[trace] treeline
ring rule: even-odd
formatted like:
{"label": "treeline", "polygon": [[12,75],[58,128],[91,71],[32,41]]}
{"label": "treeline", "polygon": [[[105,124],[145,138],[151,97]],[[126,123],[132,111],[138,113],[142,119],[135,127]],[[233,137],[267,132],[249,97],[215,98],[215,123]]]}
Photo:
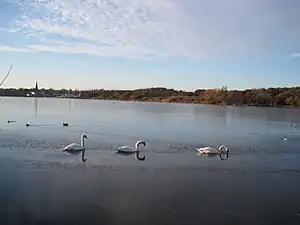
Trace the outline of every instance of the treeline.
{"label": "treeline", "polygon": [[[300,87],[284,88],[251,89],[243,90],[228,90],[226,86],[219,89],[211,89],[207,90],[203,89],[199,89],[192,92],[163,88],[153,88],[130,90],[106,90],[102,89],[92,90],[68,90],[64,89],[60,90],[48,89],[40,89],[37,94],[40,97],[67,97],[89,99],[102,99],[111,100],[134,101],[145,101],[166,102],[187,103],[206,104],[252,106],[285,107],[300,107]],[[0,89],[0,96],[25,96],[35,89]]]}
{"label": "treeline", "polygon": [[203,89],[199,89],[193,92],[178,91],[173,89],[161,88],[138,89],[125,91],[126,90],[99,90],[85,91],[81,94],[83,98],[106,99],[114,100],[149,101],[167,102],[188,103],[205,104],[228,105],[238,105],[242,106],[245,105],[251,106],[286,107],[300,107],[300,87],[286,88],[251,89],[241,91],[235,90],[228,90],[225,86],[220,89],[213,89],[207,90]]}

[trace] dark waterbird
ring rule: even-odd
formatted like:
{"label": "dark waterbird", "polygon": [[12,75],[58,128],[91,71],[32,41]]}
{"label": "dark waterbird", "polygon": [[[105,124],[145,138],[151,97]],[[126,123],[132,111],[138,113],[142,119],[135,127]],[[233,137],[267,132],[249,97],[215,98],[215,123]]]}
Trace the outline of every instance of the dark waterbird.
{"label": "dark waterbird", "polygon": [[30,122],[28,122],[28,124],[27,122],[25,126],[27,127],[31,126],[38,127],[55,127],[58,125],[44,124],[30,124]]}

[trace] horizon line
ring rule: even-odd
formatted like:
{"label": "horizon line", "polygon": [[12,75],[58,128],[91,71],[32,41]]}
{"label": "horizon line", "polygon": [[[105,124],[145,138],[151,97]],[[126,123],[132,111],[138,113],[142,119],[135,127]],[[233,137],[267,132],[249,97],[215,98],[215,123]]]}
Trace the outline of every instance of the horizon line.
{"label": "horizon line", "polygon": [[[144,88],[133,88],[115,89],[95,88],[84,89],[76,88],[57,88],[41,87],[37,88],[40,90],[42,89],[47,90],[52,89],[56,91],[59,90],[64,90],[62,89],[74,91],[76,90],[79,91],[90,91],[95,90],[114,91],[128,91],[143,90],[152,89],[157,88],[155,89],[161,88],[168,89],[172,89],[176,91],[193,92],[197,91],[198,90],[220,90],[223,88],[222,87],[226,87],[227,89],[227,91],[239,91],[254,90],[269,89],[273,88],[277,89],[282,88],[300,88],[300,86],[280,86],[274,87],[270,86],[268,87],[250,88],[229,88],[229,87],[225,85],[221,87],[219,88],[199,88],[192,90],[182,89],[176,88],[178,89],[159,86],[150,87]],[[35,87],[1,87],[0,89],[35,89]]]}

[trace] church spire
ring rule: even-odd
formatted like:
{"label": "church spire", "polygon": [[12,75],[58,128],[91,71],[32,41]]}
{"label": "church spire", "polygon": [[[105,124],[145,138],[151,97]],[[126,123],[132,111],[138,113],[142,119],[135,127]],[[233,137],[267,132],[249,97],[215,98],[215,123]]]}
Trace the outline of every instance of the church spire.
{"label": "church spire", "polygon": [[36,80],[35,90],[38,91],[38,82]]}

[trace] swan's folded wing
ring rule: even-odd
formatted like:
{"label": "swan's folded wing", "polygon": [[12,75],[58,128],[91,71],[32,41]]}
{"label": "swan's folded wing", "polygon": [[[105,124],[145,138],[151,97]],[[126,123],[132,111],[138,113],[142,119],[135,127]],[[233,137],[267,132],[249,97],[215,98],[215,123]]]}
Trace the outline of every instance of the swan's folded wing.
{"label": "swan's folded wing", "polygon": [[72,151],[70,150],[74,151],[78,150],[82,150],[84,148],[82,146],[76,143],[73,143],[68,145],[63,149],[66,151]]}
{"label": "swan's folded wing", "polygon": [[198,152],[202,154],[212,154],[217,153],[217,150],[211,147],[204,147],[200,148],[197,148]]}
{"label": "swan's folded wing", "polygon": [[202,147],[200,148],[196,148],[199,152],[202,151],[207,151],[211,149],[210,147]]}
{"label": "swan's folded wing", "polygon": [[128,146],[121,146],[123,147],[118,147],[116,150],[119,152],[126,152],[124,153],[136,152],[136,149],[132,147]]}

